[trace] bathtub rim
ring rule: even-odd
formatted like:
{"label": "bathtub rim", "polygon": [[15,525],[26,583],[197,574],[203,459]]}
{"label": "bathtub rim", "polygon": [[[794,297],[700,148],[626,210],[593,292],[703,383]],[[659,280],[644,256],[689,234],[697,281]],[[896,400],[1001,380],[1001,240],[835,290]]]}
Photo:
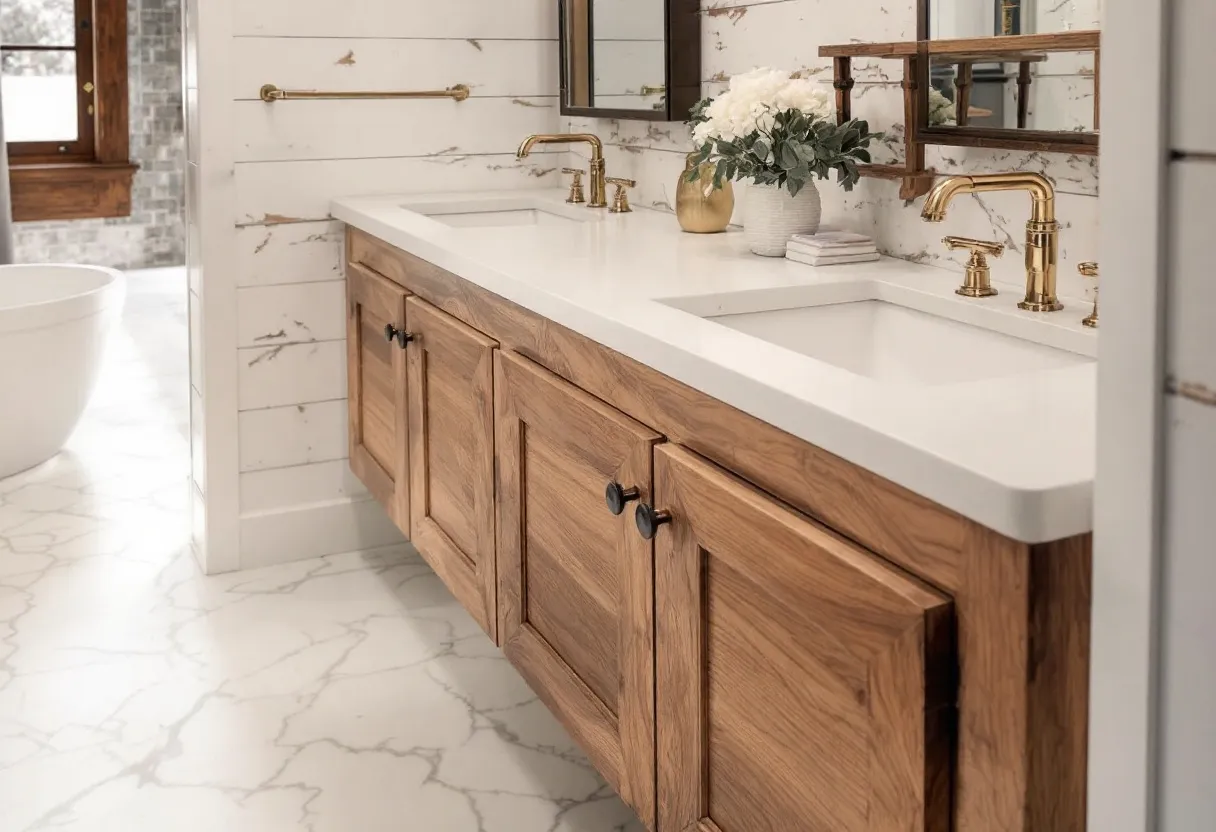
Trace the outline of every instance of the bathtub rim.
{"label": "bathtub rim", "polygon": [[40,268],[77,270],[100,275],[109,278],[99,286],[69,295],[7,308],[0,307],[0,337],[9,334],[49,328],[90,318],[121,309],[126,293],[125,274],[120,270],[107,267],[77,264],[48,263],[44,264],[16,264],[0,266],[0,275],[11,269],[35,270]]}

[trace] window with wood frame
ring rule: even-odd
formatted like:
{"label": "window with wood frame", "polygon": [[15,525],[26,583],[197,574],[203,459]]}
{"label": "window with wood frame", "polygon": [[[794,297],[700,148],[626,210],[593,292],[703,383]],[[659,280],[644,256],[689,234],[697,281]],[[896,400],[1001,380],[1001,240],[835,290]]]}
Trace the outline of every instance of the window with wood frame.
{"label": "window with wood frame", "polygon": [[4,134],[8,144],[14,220],[54,220],[128,216],[131,210],[131,181],[137,166],[130,163],[127,87],[127,0],[0,0],[0,65],[2,69]]}

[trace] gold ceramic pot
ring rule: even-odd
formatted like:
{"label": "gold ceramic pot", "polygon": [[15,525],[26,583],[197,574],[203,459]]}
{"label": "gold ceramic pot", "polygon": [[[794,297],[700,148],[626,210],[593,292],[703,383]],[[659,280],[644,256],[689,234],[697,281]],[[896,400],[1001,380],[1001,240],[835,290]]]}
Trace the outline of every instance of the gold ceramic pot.
{"label": "gold ceramic pot", "polygon": [[724,181],[722,189],[711,189],[707,197],[705,189],[712,181],[715,165],[707,162],[700,165],[700,178],[690,183],[687,178],[693,169],[698,154],[688,154],[684,172],[677,187],[676,214],[680,225],[686,233],[719,233],[725,231],[729,224],[735,205],[733,186],[730,181]]}

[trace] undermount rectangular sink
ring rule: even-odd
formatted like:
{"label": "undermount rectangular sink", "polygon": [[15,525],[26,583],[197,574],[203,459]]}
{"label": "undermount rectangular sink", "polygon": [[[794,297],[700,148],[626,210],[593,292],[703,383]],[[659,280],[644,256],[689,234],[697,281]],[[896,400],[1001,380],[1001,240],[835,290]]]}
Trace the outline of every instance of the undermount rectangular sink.
{"label": "undermount rectangular sink", "polygon": [[779,310],[706,316],[706,319],[859,375],[881,381],[910,383],[928,386],[955,384],[1070,367],[1093,362],[1087,357],[880,300],[864,300]]}
{"label": "undermount rectangular sink", "polygon": [[580,206],[567,209],[563,206],[547,204],[541,205],[532,200],[505,198],[497,200],[424,204],[406,204],[401,207],[427,216],[443,224],[456,228],[545,227],[567,227],[589,222],[599,218]]}

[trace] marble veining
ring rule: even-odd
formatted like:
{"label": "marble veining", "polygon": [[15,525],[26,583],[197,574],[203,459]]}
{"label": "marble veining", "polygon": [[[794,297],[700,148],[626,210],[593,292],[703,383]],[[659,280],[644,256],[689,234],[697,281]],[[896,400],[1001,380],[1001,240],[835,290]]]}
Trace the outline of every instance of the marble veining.
{"label": "marble veining", "polygon": [[40,468],[0,482],[0,830],[233,832],[417,830],[427,832],[637,832],[643,828],[601,779],[526,685],[410,547],[393,547],[212,578],[203,577],[188,549],[188,395],[183,274],[175,271],[133,276],[128,315],[87,418],[62,455]]}

